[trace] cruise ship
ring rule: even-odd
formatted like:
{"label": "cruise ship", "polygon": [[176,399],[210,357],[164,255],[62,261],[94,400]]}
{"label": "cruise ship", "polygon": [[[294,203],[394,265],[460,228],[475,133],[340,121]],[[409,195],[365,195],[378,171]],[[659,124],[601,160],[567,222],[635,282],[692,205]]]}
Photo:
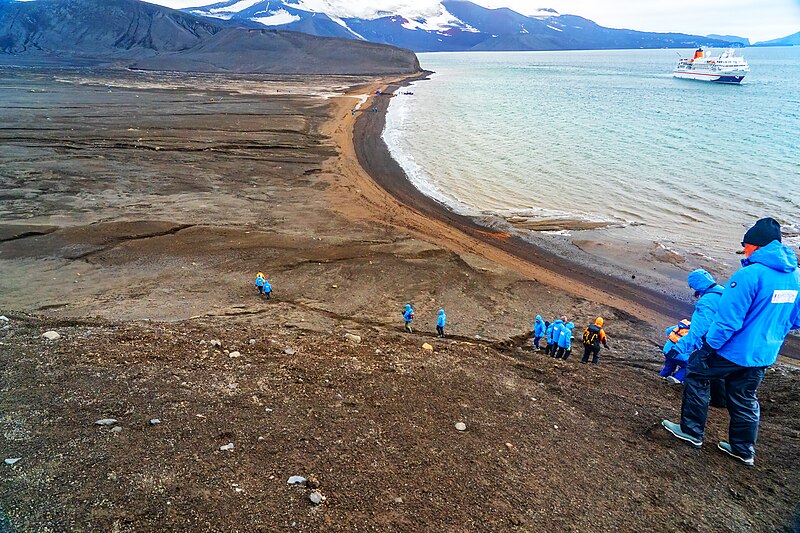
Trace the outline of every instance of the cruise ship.
{"label": "cruise ship", "polygon": [[736,84],[740,83],[749,71],[749,66],[743,57],[735,55],[734,49],[730,49],[716,57],[707,56],[703,49],[699,48],[695,53],[693,58],[681,58],[672,75],[677,78]]}

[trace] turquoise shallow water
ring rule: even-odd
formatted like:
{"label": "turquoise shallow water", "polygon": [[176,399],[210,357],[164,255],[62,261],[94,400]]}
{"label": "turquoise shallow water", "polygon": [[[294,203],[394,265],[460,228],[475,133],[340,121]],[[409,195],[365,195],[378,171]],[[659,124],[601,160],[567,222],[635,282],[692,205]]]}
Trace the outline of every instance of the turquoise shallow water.
{"label": "turquoise shallow water", "polygon": [[800,47],[741,50],[752,70],[741,86],[673,79],[671,72],[679,56],[675,50],[653,50],[420,54],[422,66],[437,73],[429,80],[413,84],[414,96],[397,96],[391,103],[384,135],[392,153],[419,188],[457,210],[478,216],[556,220],[576,219],[612,223],[653,241],[667,242],[681,250],[703,248],[708,254],[730,255],[731,244],[740,242],[744,227],[760,216],[776,216],[795,234],[800,220]]}

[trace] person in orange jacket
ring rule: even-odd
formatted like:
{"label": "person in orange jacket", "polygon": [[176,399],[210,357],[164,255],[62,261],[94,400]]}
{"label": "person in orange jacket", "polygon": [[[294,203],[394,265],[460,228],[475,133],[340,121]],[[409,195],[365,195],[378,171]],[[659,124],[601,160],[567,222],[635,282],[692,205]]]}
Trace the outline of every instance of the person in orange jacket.
{"label": "person in orange jacket", "polygon": [[609,349],[606,333],[603,328],[604,320],[602,317],[598,317],[595,321],[594,325],[590,325],[586,330],[583,337],[584,353],[581,363],[588,364],[590,353],[593,357],[591,363],[595,365],[599,363],[599,355],[601,348],[601,344],[607,349]]}

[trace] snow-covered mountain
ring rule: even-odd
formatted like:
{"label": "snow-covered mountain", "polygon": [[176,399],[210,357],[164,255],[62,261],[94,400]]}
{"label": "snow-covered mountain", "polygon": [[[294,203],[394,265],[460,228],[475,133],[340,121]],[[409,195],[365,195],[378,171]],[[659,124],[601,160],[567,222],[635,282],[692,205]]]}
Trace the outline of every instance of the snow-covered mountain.
{"label": "snow-covered mountain", "polygon": [[184,9],[191,14],[225,20],[234,23],[297,31],[320,36],[342,37],[394,45],[418,51],[505,50],[533,50],[692,47],[701,45],[724,46],[724,41],[707,37],[672,33],[653,33],[605,28],[581,17],[560,14],[551,9],[533,9],[526,15],[507,8],[489,9],[466,0],[444,0],[423,5],[412,0],[392,0],[381,2],[381,9],[347,0],[225,0],[217,3]]}

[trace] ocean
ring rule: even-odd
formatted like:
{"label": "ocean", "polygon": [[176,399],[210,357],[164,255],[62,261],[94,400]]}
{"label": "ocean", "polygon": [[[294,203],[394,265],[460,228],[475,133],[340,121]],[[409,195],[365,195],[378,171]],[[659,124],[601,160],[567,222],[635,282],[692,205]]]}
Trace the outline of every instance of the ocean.
{"label": "ocean", "polygon": [[[800,243],[800,47],[739,49],[752,70],[740,86],[674,79],[671,72],[678,59],[677,50],[643,50],[419,54],[422,67],[435,72],[429,80],[419,81],[391,100],[384,137],[391,153],[419,189],[459,212],[475,216],[497,227],[524,233],[534,230],[579,236],[590,228],[606,228],[625,238],[651,241],[683,255],[693,251],[729,259],[738,246],[745,229],[759,217],[772,216],[783,222],[792,242]],[[694,50],[680,50],[685,57]]]}

